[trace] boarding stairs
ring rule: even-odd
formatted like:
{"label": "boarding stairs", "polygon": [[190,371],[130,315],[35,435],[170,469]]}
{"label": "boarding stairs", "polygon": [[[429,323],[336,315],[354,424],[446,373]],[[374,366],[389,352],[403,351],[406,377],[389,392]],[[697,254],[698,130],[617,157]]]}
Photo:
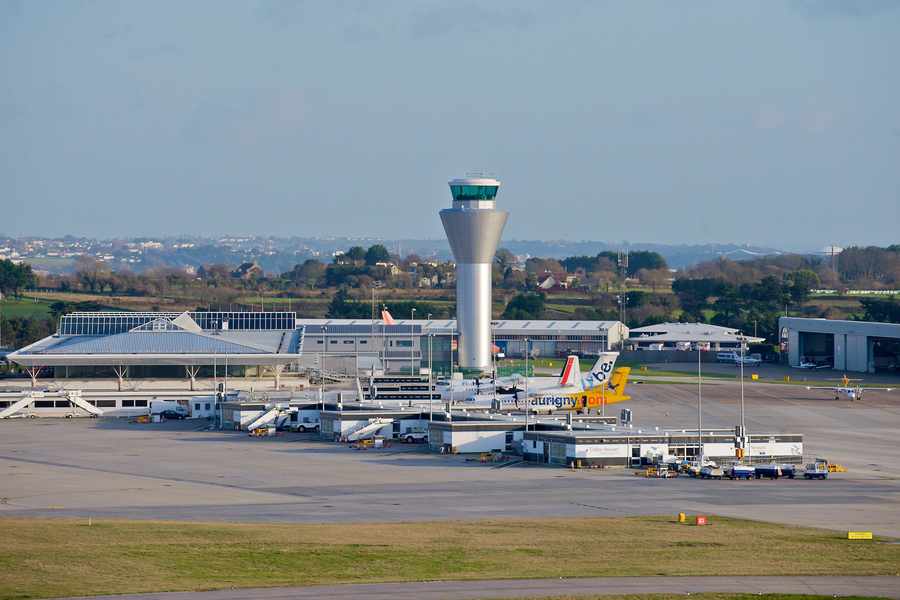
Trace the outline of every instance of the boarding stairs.
{"label": "boarding stairs", "polygon": [[384,427],[393,423],[394,419],[390,418],[377,418],[373,419],[370,419],[368,423],[363,424],[353,429],[345,436],[345,440],[349,442],[357,441],[371,437]]}
{"label": "boarding stairs", "polygon": [[277,425],[284,420],[279,418],[287,416],[283,414],[286,409],[283,405],[275,405],[257,418],[253,420],[250,424],[246,426],[247,431],[251,432],[257,429],[271,425]]}
{"label": "boarding stairs", "polygon": [[346,373],[338,371],[324,370],[316,368],[311,368],[307,370],[307,374],[312,384],[327,383],[340,383],[351,380],[354,377]]}
{"label": "boarding stairs", "polygon": [[103,416],[103,411],[92,404],[84,400],[81,396],[81,390],[74,390],[66,393],[66,395],[68,400],[75,406],[79,407],[93,416]]}
{"label": "boarding stairs", "polygon": [[54,391],[50,392],[40,391],[32,391],[24,392],[20,398],[4,409],[0,410],[0,419],[11,418],[33,404],[35,399],[50,398],[64,398],[74,406],[82,409],[92,416],[99,416],[103,414],[102,410],[84,400],[81,396],[81,390],[72,390],[70,391]]}
{"label": "boarding stairs", "polygon": [[21,410],[30,405],[34,399],[31,394],[27,394],[26,396],[20,399],[1,411],[0,412],[0,419],[9,418],[13,416]]}

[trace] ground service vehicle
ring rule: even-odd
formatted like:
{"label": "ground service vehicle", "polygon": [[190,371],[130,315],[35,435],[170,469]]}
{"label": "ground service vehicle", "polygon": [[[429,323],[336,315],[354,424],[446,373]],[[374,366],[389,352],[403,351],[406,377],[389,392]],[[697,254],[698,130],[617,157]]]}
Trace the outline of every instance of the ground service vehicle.
{"label": "ground service vehicle", "polygon": [[777,479],[781,477],[787,477],[791,479],[795,478],[795,467],[792,465],[786,465],[768,464],[755,467],[755,475],[757,479],[766,478]]}
{"label": "ground service vehicle", "polygon": [[815,462],[807,464],[804,469],[804,479],[827,479],[829,473],[828,462],[821,460],[816,460]]}
{"label": "ground service vehicle", "polygon": [[723,469],[715,465],[706,465],[700,469],[700,478],[707,479],[721,479],[724,477],[724,473]]}
{"label": "ground service vehicle", "polygon": [[754,467],[746,465],[741,465],[735,464],[730,467],[728,471],[728,476],[732,479],[742,479],[749,480],[754,477],[755,473]]}

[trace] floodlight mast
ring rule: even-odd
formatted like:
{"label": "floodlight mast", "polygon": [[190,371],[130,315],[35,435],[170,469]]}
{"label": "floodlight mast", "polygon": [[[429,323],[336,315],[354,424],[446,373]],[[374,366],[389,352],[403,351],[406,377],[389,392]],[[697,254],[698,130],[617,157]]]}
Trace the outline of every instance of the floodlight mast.
{"label": "floodlight mast", "polygon": [[456,292],[457,310],[459,364],[461,368],[477,370],[487,372],[491,365],[491,267],[502,232],[508,217],[508,212],[496,209],[495,198],[501,182],[490,177],[467,177],[451,180],[449,184],[453,198],[452,208],[440,210],[440,216],[457,265],[457,288]]}

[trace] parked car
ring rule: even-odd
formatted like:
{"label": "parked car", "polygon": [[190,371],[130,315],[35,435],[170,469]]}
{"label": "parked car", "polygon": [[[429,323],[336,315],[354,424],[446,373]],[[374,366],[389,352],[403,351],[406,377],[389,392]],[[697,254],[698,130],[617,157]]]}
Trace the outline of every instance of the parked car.
{"label": "parked car", "polygon": [[735,352],[732,351],[728,352],[720,352],[716,354],[716,362],[725,363],[736,363],[739,355]]}
{"label": "parked car", "polygon": [[290,424],[291,430],[297,432],[304,433],[309,431],[314,432],[318,432],[320,428],[320,424],[318,420],[306,418],[302,421]]}
{"label": "parked car", "polygon": [[427,431],[418,429],[410,429],[401,435],[401,439],[407,443],[423,443],[428,441],[428,435]]}
{"label": "parked car", "polygon": [[172,409],[168,409],[159,413],[161,418],[168,420],[181,420],[186,418],[186,415],[183,413]]}
{"label": "parked car", "polygon": [[734,361],[737,366],[739,366],[742,364],[745,366],[759,366],[762,362],[762,356],[758,353],[753,353],[755,354],[746,355],[742,357],[739,354]]}

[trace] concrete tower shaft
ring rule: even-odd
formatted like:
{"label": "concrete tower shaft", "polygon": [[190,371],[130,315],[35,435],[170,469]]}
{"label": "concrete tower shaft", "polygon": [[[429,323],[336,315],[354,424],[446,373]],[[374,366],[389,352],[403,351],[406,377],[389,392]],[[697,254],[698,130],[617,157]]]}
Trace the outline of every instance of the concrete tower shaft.
{"label": "concrete tower shaft", "polygon": [[491,362],[491,265],[509,213],[495,209],[495,197],[501,182],[488,178],[466,178],[449,181],[453,199],[453,208],[440,210],[440,216],[457,265],[457,319],[459,334],[459,363],[462,368],[489,370]]}

